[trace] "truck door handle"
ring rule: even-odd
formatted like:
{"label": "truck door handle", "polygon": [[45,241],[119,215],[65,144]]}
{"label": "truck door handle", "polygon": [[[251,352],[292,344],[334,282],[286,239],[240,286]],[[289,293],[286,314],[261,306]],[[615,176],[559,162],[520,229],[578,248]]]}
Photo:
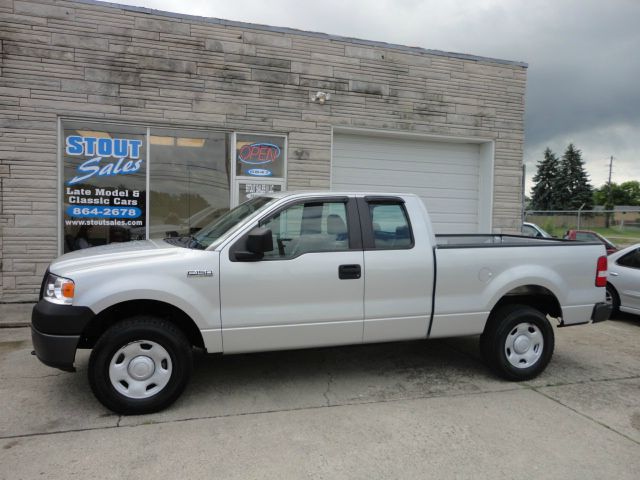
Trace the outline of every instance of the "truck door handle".
{"label": "truck door handle", "polygon": [[612,276],[619,276],[619,273],[615,272],[610,272],[608,273]]}
{"label": "truck door handle", "polygon": [[351,264],[347,265],[340,265],[338,271],[339,269],[339,279],[359,279],[361,276],[361,266],[357,264]]}

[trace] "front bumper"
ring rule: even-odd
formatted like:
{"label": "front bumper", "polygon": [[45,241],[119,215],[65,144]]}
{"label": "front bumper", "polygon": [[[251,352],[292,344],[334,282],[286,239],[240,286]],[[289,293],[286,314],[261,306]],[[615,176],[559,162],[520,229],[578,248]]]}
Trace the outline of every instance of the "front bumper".
{"label": "front bumper", "polygon": [[32,326],[32,342],[37,358],[43,363],[48,366],[71,372],[75,371],[74,363],[76,351],[80,336],[64,335],[53,335],[42,333]]}
{"label": "front bumper", "polygon": [[595,323],[601,322],[609,319],[612,312],[612,307],[610,304],[602,303],[598,303],[594,306],[591,318],[594,324]]}
{"label": "front bumper", "polygon": [[32,314],[32,342],[37,358],[46,365],[66,371],[76,371],[73,365],[75,358],[76,350],[82,333],[89,322],[94,316],[93,311],[87,307],[63,305],[54,304],[45,300],[40,300],[34,307]]}

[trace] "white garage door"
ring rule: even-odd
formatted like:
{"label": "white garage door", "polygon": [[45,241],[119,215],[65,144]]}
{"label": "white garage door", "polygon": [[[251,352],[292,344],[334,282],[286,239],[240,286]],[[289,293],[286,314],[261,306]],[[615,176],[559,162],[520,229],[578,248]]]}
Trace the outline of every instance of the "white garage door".
{"label": "white garage door", "polygon": [[421,197],[428,208],[436,233],[476,233],[487,228],[479,222],[480,190],[480,144],[415,140],[396,137],[385,137],[353,134],[335,133],[333,139],[331,190],[414,193]]}

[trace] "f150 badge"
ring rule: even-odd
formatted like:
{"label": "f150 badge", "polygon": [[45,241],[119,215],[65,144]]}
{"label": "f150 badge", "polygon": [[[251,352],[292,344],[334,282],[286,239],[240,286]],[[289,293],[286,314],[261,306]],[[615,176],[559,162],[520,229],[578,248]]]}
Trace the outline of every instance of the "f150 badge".
{"label": "f150 badge", "polygon": [[211,270],[190,270],[186,273],[188,277],[212,277],[213,275],[213,271]]}

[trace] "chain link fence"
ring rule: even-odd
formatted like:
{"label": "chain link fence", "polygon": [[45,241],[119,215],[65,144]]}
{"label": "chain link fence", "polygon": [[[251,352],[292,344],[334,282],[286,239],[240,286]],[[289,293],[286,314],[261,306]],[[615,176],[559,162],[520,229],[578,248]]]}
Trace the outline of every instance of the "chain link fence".
{"label": "chain link fence", "polygon": [[592,230],[602,235],[621,248],[640,242],[640,207],[628,208],[630,209],[563,211],[524,211],[524,222],[534,223],[555,237],[562,238],[568,230],[573,229]]}

